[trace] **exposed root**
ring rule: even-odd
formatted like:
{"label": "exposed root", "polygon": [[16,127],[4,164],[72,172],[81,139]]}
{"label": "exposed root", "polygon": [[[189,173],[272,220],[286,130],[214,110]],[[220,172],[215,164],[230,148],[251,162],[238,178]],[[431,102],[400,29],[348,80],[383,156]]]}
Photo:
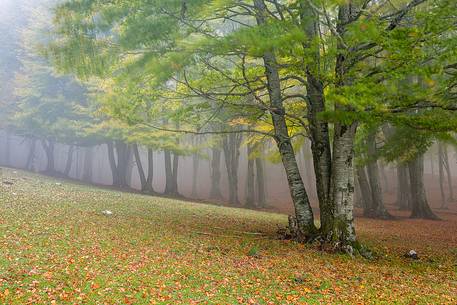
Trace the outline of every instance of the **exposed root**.
{"label": "exposed root", "polygon": [[352,257],[359,255],[367,259],[373,259],[374,255],[371,250],[356,241],[349,241],[342,238],[335,239],[332,233],[324,234],[321,232],[308,232],[306,235],[299,232],[295,217],[289,215],[289,225],[284,228],[278,228],[277,234],[279,235],[279,239],[284,240],[293,240],[299,243],[316,244],[319,250],[328,253],[341,253],[346,254]]}

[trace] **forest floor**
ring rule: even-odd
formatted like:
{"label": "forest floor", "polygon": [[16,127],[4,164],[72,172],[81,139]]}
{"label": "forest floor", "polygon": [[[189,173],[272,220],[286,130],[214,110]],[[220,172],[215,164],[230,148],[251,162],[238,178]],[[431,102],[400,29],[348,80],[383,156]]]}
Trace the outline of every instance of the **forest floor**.
{"label": "forest floor", "polygon": [[[457,304],[457,208],[438,213],[443,221],[409,220],[403,217],[393,221],[381,221],[357,218],[357,230],[360,240],[375,251],[375,260],[319,252],[315,246],[279,240],[276,234],[278,226],[285,226],[287,219],[285,215],[186,202],[172,199],[150,197],[90,187],[10,170],[4,170],[0,188],[0,304],[349,304]],[[420,260],[411,260],[402,256],[411,249],[417,250]],[[113,211],[113,215],[103,216],[103,210]]]}

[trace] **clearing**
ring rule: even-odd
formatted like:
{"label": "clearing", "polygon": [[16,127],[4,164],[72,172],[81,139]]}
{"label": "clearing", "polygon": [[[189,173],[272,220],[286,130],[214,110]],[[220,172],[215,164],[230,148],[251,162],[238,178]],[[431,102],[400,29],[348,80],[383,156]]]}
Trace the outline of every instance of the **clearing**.
{"label": "clearing", "polygon": [[[99,189],[55,180],[18,171],[3,170],[3,182],[0,188],[0,304],[322,304],[457,304],[457,217],[455,209],[439,214],[444,221],[417,221],[402,219],[394,221],[356,220],[359,239],[377,252],[374,261],[320,252],[313,246],[278,240],[276,234],[278,225],[285,226],[287,219],[286,215],[214,206]],[[402,257],[410,249],[416,249],[421,259],[415,261]],[[105,209],[114,212],[111,216],[103,215]]]}

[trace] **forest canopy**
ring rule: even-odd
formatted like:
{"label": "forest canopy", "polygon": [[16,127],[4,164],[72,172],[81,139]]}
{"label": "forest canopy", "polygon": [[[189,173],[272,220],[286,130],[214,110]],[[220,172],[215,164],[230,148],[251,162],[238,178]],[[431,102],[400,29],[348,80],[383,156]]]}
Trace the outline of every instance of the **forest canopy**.
{"label": "forest canopy", "polygon": [[[453,0],[295,0],[291,1],[271,0],[177,0],[169,1],[153,0],[117,1],[91,0],[44,1],[44,6],[52,7],[52,14],[25,22],[27,30],[17,35],[24,51],[9,64],[14,65],[15,102],[11,107],[6,126],[27,137],[40,140],[48,158],[47,173],[56,172],[53,154],[55,142],[88,147],[97,143],[106,143],[114,186],[129,187],[125,175],[127,161],[132,150],[137,164],[143,193],[155,193],[152,183],[153,151],[163,151],[166,176],[165,194],[178,196],[178,162],[180,157],[211,158],[211,198],[221,198],[219,165],[223,154],[228,175],[229,203],[239,205],[238,177],[240,146],[246,144],[248,151],[247,203],[265,202],[262,160],[269,159],[280,163],[285,173],[294,209],[288,228],[291,238],[303,242],[319,240],[337,250],[352,253],[360,250],[354,227],[354,192],[364,195],[364,215],[377,218],[391,218],[380,197],[378,160],[397,164],[402,169],[411,198],[406,200],[413,218],[437,218],[428,205],[424,187],[424,154],[437,141],[453,144],[457,125],[457,2]],[[310,143],[314,187],[317,193],[319,220],[316,224],[310,198],[311,187],[304,182],[296,154],[306,143]],[[147,166],[142,165],[139,147],[148,151]]]}

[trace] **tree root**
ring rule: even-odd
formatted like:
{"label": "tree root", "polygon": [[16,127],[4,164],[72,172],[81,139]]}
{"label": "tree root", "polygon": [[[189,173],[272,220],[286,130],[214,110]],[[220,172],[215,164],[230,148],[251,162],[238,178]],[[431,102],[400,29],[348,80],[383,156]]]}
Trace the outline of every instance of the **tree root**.
{"label": "tree root", "polygon": [[358,242],[359,241],[352,241],[339,239],[335,239],[332,233],[323,234],[321,231],[313,232],[309,232],[306,234],[299,232],[295,217],[289,215],[289,225],[284,228],[278,228],[277,234],[279,235],[279,239],[284,240],[292,240],[304,244],[315,244],[320,251],[331,253],[341,253],[346,254],[352,257],[359,255],[367,259],[373,259],[374,255],[372,251]]}

